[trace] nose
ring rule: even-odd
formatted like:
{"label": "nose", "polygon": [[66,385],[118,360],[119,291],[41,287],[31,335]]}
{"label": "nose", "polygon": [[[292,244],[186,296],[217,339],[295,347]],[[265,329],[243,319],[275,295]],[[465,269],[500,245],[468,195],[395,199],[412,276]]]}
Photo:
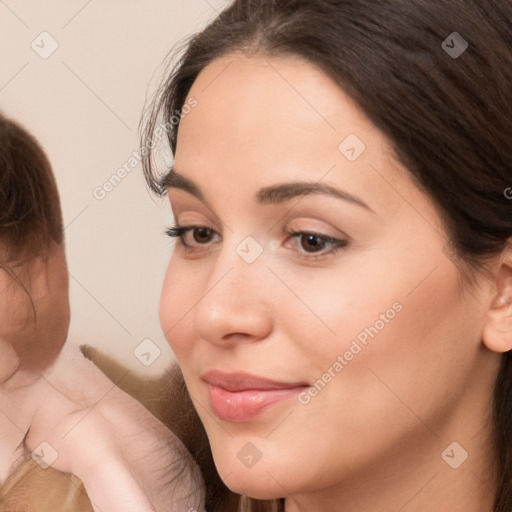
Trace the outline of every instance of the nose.
{"label": "nose", "polygon": [[269,290],[265,283],[271,274],[261,259],[252,263],[247,263],[234,252],[228,256],[219,256],[211,272],[207,287],[202,299],[193,310],[193,324],[196,334],[203,339],[220,346],[231,346],[242,343],[250,343],[263,340],[269,336],[273,328],[273,318],[271,312]]}

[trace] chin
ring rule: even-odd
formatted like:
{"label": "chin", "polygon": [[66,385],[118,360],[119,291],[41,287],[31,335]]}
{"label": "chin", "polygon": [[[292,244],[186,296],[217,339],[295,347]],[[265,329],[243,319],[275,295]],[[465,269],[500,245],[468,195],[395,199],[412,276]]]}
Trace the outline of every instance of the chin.
{"label": "chin", "polygon": [[[239,470],[228,475],[227,479],[223,479],[224,483],[232,492],[252,498],[262,500],[278,499],[284,497],[286,493],[281,485],[266,472],[252,473],[254,472]],[[287,488],[285,482],[283,487]]]}
{"label": "chin", "polygon": [[289,471],[285,471],[282,465],[272,457],[263,457],[251,466],[246,466],[243,461],[245,453],[251,453],[251,449],[242,450],[246,443],[235,442],[227,445],[223,443],[212,450],[213,458],[218,472],[225,485],[232,491],[238,494],[245,495],[255,499],[266,500],[281,498],[287,493],[283,490],[295,487],[291,481]]}

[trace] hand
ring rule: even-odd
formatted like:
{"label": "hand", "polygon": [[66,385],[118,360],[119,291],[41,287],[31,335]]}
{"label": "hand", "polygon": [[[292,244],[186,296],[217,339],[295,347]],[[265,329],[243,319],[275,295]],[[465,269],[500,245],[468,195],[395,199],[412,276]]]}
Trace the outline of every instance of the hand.
{"label": "hand", "polygon": [[59,455],[52,465],[56,469],[74,474],[82,480],[95,510],[99,512],[124,512],[132,509],[141,512],[180,511],[204,511],[204,488],[200,472],[182,442],[139,403],[116,387],[90,362],[85,359],[76,349],[66,348],[53,368],[45,374],[37,385],[42,401],[34,416],[26,441],[28,448],[34,450],[43,442],[47,442]]}

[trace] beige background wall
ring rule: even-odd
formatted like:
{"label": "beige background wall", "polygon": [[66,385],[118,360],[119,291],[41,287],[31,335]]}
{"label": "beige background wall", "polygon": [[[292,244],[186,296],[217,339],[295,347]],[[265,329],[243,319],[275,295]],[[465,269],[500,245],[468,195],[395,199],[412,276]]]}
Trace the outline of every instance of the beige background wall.
{"label": "beige background wall", "polygon": [[[86,342],[114,355],[132,368],[151,373],[160,371],[173,358],[158,324],[158,303],[161,283],[170,251],[170,243],[163,234],[165,222],[170,222],[168,211],[152,199],[146,189],[139,164],[112,190],[106,194],[94,190],[101,186],[128,161],[138,146],[137,128],[149,84],[154,84],[162,74],[159,67],[170,48],[178,41],[201,28],[228,0],[0,0],[0,109],[6,114],[22,122],[42,143],[53,165],[60,191],[66,228],[66,239],[71,287],[72,315],[70,341],[74,343]],[[134,357],[133,350],[145,339],[151,339],[140,350],[146,361],[161,353],[147,369]]]}

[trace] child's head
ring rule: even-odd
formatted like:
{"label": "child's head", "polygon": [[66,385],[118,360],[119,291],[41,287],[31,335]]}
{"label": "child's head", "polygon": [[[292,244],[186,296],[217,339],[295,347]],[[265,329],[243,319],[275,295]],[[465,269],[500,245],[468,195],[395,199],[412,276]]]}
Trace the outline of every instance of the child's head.
{"label": "child's head", "polygon": [[[63,224],[57,185],[48,159],[36,140],[22,127],[0,114],[0,344],[15,354],[15,358],[2,358],[2,366],[11,361],[13,372],[19,367],[31,370],[43,369],[54,360],[66,338],[69,324],[68,281],[63,243]],[[5,368],[0,368],[0,375],[7,375]]]}

